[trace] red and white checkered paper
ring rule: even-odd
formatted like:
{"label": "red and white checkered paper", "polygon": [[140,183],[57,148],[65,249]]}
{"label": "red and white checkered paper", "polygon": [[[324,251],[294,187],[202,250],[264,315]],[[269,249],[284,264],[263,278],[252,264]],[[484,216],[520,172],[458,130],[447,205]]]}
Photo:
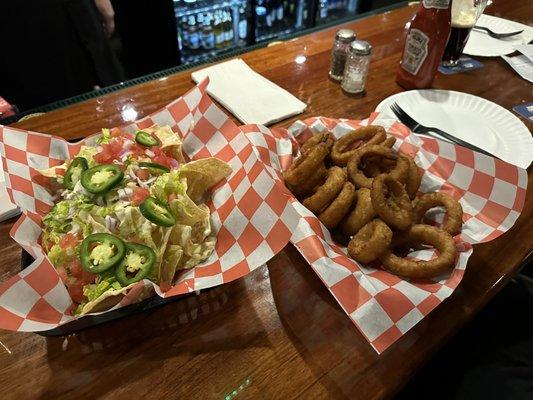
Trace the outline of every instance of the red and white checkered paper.
{"label": "red and white checkered paper", "polygon": [[[253,126],[237,127],[221,109],[216,106],[206,93],[207,80],[158,112],[122,128],[130,132],[157,124],[171,126],[172,130],[183,138],[184,153],[192,160],[213,156],[229,163],[233,170],[232,174],[214,190],[211,204],[213,230],[218,231],[215,251],[207,261],[189,270],[180,273],[178,280],[170,290],[164,293],[155,285],[146,280],[137,284],[116,308],[136,301],[144,285],[153,285],[159,296],[170,297],[223,284],[244,276],[265,263],[286,245],[300,218],[291,203],[291,195],[282,182],[280,172],[280,159],[292,157],[292,142],[263,127]],[[67,291],[38,243],[41,232],[41,220],[53,204],[48,182],[36,170],[58,165],[77,153],[82,143],[92,144],[97,135],[86,138],[83,142],[71,144],[58,137],[0,126],[0,152],[5,173],[7,190],[12,202],[21,207],[23,214],[11,231],[12,237],[36,259],[30,266],[0,285],[0,328],[18,331],[38,331],[50,329],[74,319],[68,311],[72,303]]]}
{"label": "red and white checkered paper", "polygon": [[[306,259],[353,322],[377,352],[381,353],[421,320],[453,292],[462,279],[469,257],[472,253],[472,244],[490,241],[510,229],[520,214],[524,204],[527,185],[527,174],[525,170],[504,162],[443,141],[419,137],[411,133],[408,128],[396,121],[385,119],[375,112],[365,121],[322,118],[312,118],[294,123],[289,129],[297,147],[313,134],[329,130],[338,138],[357,127],[369,124],[384,126],[389,133],[397,138],[394,148],[415,157],[416,163],[424,172],[420,192],[440,191],[450,194],[462,204],[464,225],[461,234],[455,237],[458,253],[455,268],[449,273],[434,279],[411,281],[400,278],[380,268],[379,263],[370,267],[361,265],[347,256],[346,248],[335,243],[327,230],[312,213],[299,203],[294,203],[302,218],[291,240]],[[435,255],[434,251],[423,250],[411,254],[418,259],[429,259]],[[442,213],[435,213],[433,220],[441,223]]]}

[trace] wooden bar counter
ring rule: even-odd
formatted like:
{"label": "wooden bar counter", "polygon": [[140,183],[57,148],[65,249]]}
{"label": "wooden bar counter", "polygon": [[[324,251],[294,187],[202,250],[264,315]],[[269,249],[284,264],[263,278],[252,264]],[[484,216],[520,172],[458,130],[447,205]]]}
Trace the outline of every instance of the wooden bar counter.
{"label": "wooden bar counter", "polygon": [[[22,399],[96,398],[219,399],[229,398],[246,399],[367,399],[390,398],[468,321],[514,276],[527,259],[533,247],[533,174],[529,168],[529,185],[524,210],[513,228],[497,239],[475,247],[463,280],[452,296],[381,355],[377,354],[350,321],[312,270],[291,244],[267,264],[245,278],[177,301],[148,313],[139,314],[90,329],[66,338],[47,338],[31,333],[0,332],[0,397]],[[329,117],[366,118],[381,100],[402,90],[394,81],[402,44],[402,30],[414,11],[411,6],[341,25],[355,30],[359,38],[370,41],[373,49],[366,96],[356,97],[345,96],[337,84],[328,79],[330,51],[336,27],[244,54],[242,58],[255,70],[309,104],[305,114],[277,124],[285,127],[297,119],[320,115]],[[138,118],[157,110],[194,86],[188,70],[64,108],[15,124],[19,127],[76,139],[104,128],[125,124],[124,118],[136,112]],[[480,59],[485,67],[468,73],[437,77],[433,87],[467,92],[488,99],[508,109],[524,101],[532,101],[532,85],[520,77],[500,58]],[[7,234],[15,220],[0,223],[0,281],[20,270],[20,248]],[[528,24],[533,24],[533,9],[529,0],[497,1],[486,12]],[[158,57],[148,49],[142,49],[139,57]]]}

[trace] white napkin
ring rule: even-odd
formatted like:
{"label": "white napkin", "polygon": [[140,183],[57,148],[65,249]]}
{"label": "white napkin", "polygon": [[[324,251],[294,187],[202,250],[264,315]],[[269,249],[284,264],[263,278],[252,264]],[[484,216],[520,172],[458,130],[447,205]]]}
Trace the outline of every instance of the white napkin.
{"label": "white napkin", "polygon": [[5,186],[5,179],[3,169],[0,162],[0,222],[11,218],[19,214],[21,212],[16,205],[12,204],[8,196]]}
{"label": "white napkin", "polygon": [[532,58],[525,54],[521,54],[513,57],[509,57],[502,54],[502,58],[523,78],[527,80],[533,84],[533,62]]}
{"label": "white napkin", "polygon": [[196,71],[192,73],[192,78],[197,84],[208,76],[210,80],[207,90],[209,94],[226,108],[242,122],[246,124],[258,124],[267,125],[301,113],[305,110],[307,105],[285,90],[254,71],[241,59],[237,58]]}
{"label": "white napkin", "polygon": [[486,33],[472,30],[469,38],[463,53],[473,56],[496,57],[513,53],[517,47],[529,43],[533,38],[533,28],[523,24],[513,21],[488,15],[481,15],[476,25],[488,28],[498,33],[504,33],[523,30],[522,34],[502,39],[497,39],[493,38]]}

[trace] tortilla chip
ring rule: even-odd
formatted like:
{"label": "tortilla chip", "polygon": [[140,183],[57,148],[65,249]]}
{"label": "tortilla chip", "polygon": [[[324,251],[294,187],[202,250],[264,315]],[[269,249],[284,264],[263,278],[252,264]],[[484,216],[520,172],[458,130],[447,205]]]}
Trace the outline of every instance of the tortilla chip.
{"label": "tortilla chip", "polygon": [[163,287],[167,287],[171,285],[173,281],[177,266],[179,262],[182,257],[183,253],[181,246],[174,244],[169,244],[166,249],[161,266],[160,270],[159,281],[159,285]]}
{"label": "tortilla chip", "polygon": [[142,130],[148,133],[152,133],[160,140],[161,144],[161,148],[165,150],[171,154],[175,159],[182,163],[186,162],[185,161],[182,150],[182,142],[180,137],[175,133],[172,130],[168,125],[161,127],[157,125],[154,125],[150,127]]}
{"label": "tortilla chip", "polygon": [[134,286],[138,282],[135,282],[123,288],[116,290],[109,290],[105,292],[98,298],[86,304],[85,305],[79,315],[84,315],[89,313],[93,313],[100,312],[108,310],[113,307],[121,301],[126,295],[130,288]]}
{"label": "tortilla chip", "polygon": [[46,177],[51,178],[57,178],[63,175],[58,174],[56,170],[61,170],[66,171],[67,169],[67,164],[66,162],[60,165],[45,169],[37,170],[40,174]]}
{"label": "tortilla chip", "polygon": [[180,175],[185,177],[187,180],[187,193],[194,202],[200,202],[207,190],[210,189],[222,180],[231,174],[232,170],[228,164],[216,158],[212,157],[189,162],[180,169]]}

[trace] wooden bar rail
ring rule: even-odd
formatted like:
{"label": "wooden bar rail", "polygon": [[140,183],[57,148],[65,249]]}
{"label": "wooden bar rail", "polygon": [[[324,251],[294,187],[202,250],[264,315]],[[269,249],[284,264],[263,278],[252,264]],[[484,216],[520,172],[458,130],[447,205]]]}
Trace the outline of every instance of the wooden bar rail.
{"label": "wooden bar rail", "polygon": [[[476,246],[461,284],[452,296],[384,353],[378,356],[357,330],[298,252],[290,245],[265,266],[241,280],[188,297],[149,313],[141,314],[88,330],[67,338],[46,338],[30,333],[0,332],[0,392],[2,398],[187,398],[220,399],[230,395],[238,398],[371,399],[392,397],[457,330],[488,302],[517,271],[532,250],[533,224],[532,172],[529,168],[529,184],[524,212],[511,230],[494,241]],[[366,96],[352,97],[343,94],[338,84],[328,79],[329,54],[336,27],[245,54],[241,57],[255,70],[309,104],[305,114],[277,124],[285,127],[296,119],[320,115],[331,117],[365,118],[381,100],[402,90],[393,82],[403,42],[402,32],[414,9],[404,8],[345,24],[374,46]],[[75,139],[102,129],[122,124],[133,113],[139,118],[157,110],[193,86],[189,71],[133,87],[15,124],[19,127]],[[471,93],[495,102],[508,109],[524,101],[531,101],[531,85],[521,78],[501,59],[481,59],[485,67],[468,73],[437,77],[434,87]],[[20,248],[7,234],[15,220],[0,223],[0,281],[20,270]],[[524,23],[533,23],[533,9],[529,0],[497,1],[486,12]],[[146,57],[157,57],[148,49],[144,49]]]}

